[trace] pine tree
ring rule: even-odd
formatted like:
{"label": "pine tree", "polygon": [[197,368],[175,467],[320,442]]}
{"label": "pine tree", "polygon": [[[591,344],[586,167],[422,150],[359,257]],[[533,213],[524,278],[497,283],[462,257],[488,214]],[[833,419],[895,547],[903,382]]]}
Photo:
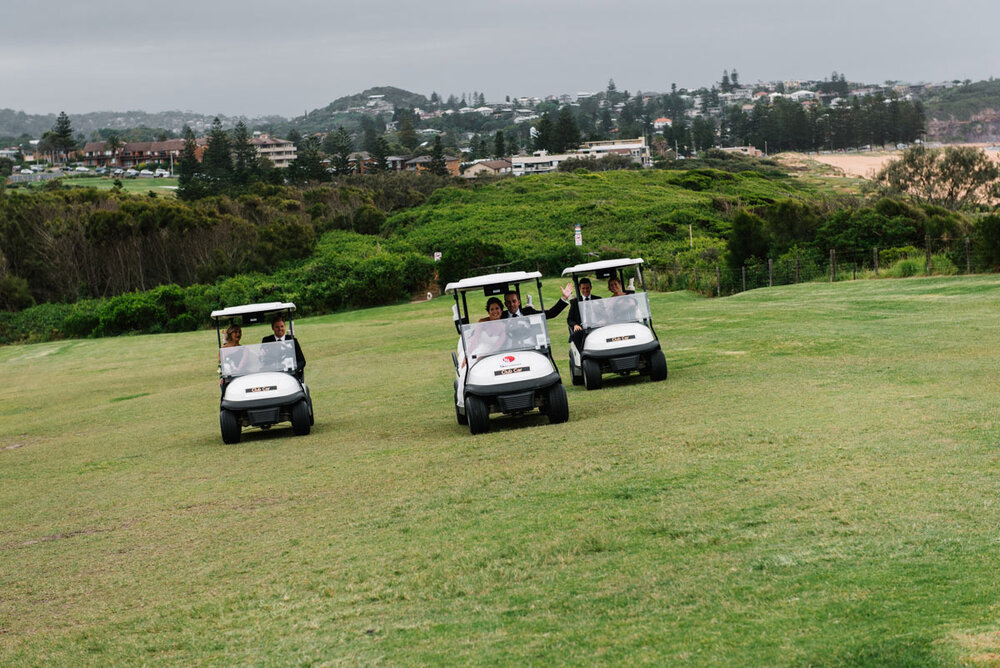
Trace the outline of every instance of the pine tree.
{"label": "pine tree", "polygon": [[202,158],[201,172],[208,181],[212,194],[221,194],[227,190],[233,179],[233,167],[231,151],[231,144],[228,135],[222,126],[220,119],[216,117],[213,122]]}
{"label": "pine tree", "polygon": [[260,169],[260,162],[257,150],[251,141],[250,135],[245,123],[241,120],[235,127],[232,136],[233,172],[233,183],[238,186],[245,186],[258,180]]}
{"label": "pine tree", "polygon": [[178,198],[188,201],[198,199],[206,194],[200,178],[200,164],[197,157],[197,144],[195,136],[190,127],[185,126],[182,134],[184,141],[184,146],[178,168]]}
{"label": "pine tree", "polygon": [[580,143],[580,133],[577,125],[568,106],[564,106],[560,112],[555,131],[555,139],[553,147],[553,151],[557,153],[562,153],[570,149],[576,149]]}
{"label": "pine tree", "polygon": [[73,136],[72,126],[69,118],[65,112],[60,113],[52,130],[53,134],[53,148],[57,151],[61,152],[64,156],[76,148],[76,141]]}
{"label": "pine tree", "polygon": [[505,144],[504,134],[502,130],[498,130],[495,135],[494,140],[494,156],[497,158],[504,158],[507,154]]}
{"label": "pine tree", "polygon": [[442,146],[440,136],[436,136],[434,142],[431,154],[431,160],[428,165],[428,170],[433,174],[441,176],[448,176],[447,164],[445,160]]}

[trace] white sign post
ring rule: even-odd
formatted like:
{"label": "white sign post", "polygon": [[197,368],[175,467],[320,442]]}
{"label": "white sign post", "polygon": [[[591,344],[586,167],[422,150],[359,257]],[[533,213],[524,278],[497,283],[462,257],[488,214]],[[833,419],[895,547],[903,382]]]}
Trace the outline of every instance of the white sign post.
{"label": "white sign post", "polygon": [[574,230],[575,246],[582,246],[582,232],[580,224],[576,224]]}

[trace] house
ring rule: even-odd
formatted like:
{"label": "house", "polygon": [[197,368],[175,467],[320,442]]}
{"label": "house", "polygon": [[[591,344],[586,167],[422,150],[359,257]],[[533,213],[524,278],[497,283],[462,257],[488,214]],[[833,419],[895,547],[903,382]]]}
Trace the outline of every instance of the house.
{"label": "house", "polygon": [[557,171],[563,161],[573,158],[586,158],[597,159],[606,155],[614,154],[626,156],[645,167],[650,167],[652,163],[649,148],[644,137],[632,139],[621,139],[583,142],[577,150],[562,154],[550,154],[546,151],[537,151],[532,156],[523,155],[511,157],[511,173],[516,176]]}
{"label": "house", "polygon": [[466,178],[475,178],[484,175],[497,176],[495,175],[511,174],[511,162],[503,159],[497,160],[486,160],[478,161],[468,167],[461,175]]}
{"label": "house", "polygon": [[[143,142],[123,142],[114,156],[105,142],[88,142],[83,148],[83,162],[85,166],[94,167],[113,165],[123,167],[133,167],[140,164],[149,163],[159,163],[164,164],[179,162],[182,156],[184,148],[184,139],[171,139],[163,141]],[[207,138],[197,138],[196,143],[196,157],[200,161],[207,142]]]}
{"label": "house", "polygon": [[667,127],[672,127],[672,121],[670,118],[662,117],[654,120],[653,125],[654,130],[661,131]]}
{"label": "house", "polygon": [[251,143],[256,147],[259,157],[268,159],[275,167],[282,168],[288,167],[290,163],[296,159],[297,155],[297,150],[295,144],[288,140],[278,138],[274,138],[267,134],[260,134],[255,136],[251,139]]}
{"label": "house", "polygon": [[[429,164],[433,159],[429,156],[425,155],[410,159],[405,164],[406,171],[425,171],[429,169]],[[445,165],[449,175],[456,176],[460,176],[460,158],[444,155]]]}
{"label": "house", "polygon": [[348,163],[351,170],[355,173],[363,174],[376,170],[376,161],[370,153],[362,151],[350,153],[348,157]]}
{"label": "house", "polygon": [[739,153],[751,157],[763,157],[763,152],[752,146],[738,146],[736,147],[727,147],[719,149],[724,152],[733,153]]}

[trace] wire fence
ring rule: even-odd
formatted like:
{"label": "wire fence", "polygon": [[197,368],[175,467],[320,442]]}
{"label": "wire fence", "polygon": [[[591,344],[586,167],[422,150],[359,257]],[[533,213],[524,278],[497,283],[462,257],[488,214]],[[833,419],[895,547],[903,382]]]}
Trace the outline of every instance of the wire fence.
{"label": "wire fence", "polygon": [[926,239],[924,249],[915,247],[845,251],[830,249],[828,255],[805,251],[762,261],[751,261],[738,268],[733,268],[717,257],[706,257],[692,264],[683,265],[675,255],[672,263],[652,265],[646,272],[648,288],[665,291],[690,290],[712,296],[724,296],[758,288],[807,282],[826,281],[830,282],[887,277],[903,278],[913,276],[978,274],[998,271],[993,260],[985,255],[969,237],[958,239]]}

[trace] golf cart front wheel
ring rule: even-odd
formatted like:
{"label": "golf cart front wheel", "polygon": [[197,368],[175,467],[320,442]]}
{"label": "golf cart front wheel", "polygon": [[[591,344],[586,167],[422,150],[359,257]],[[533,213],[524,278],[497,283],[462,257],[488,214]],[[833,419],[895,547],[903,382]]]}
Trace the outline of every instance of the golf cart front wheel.
{"label": "golf cart front wheel", "polygon": [[222,437],[225,444],[234,444],[239,443],[241,436],[241,427],[240,422],[236,414],[223,408],[220,412],[220,422]]}
{"label": "golf cart front wheel", "polygon": [[547,398],[549,423],[553,424],[562,423],[568,421],[568,402],[565,388],[560,382],[549,389]]}
{"label": "golf cart front wheel", "polygon": [[588,390],[600,389],[602,385],[602,378],[600,365],[596,360],[590,359],[584,359],[582,362],[582,372],[585,387]]}
{"label": "golf cart front wheel", "polygon": [[649,362],[649,373],[651,381],[662,381],[667,379],[668,373],[667,364],[662,350],[658,350],[651,355]]}
{"label": "golf cart front wheel", "polygon": [[489,412],[488,407],[484,400],[478,397],[470,395],[466,397],[465,403],[466,415],[471,433],[474,435],[489,432]]}
{"label": "golf cart front wheel", "polygon": [[293,432],[297,435],[308,435],[310,432],[310,417],[309,406],[305,400],[301,400],[292,407],[291,423],[292,421]]}

